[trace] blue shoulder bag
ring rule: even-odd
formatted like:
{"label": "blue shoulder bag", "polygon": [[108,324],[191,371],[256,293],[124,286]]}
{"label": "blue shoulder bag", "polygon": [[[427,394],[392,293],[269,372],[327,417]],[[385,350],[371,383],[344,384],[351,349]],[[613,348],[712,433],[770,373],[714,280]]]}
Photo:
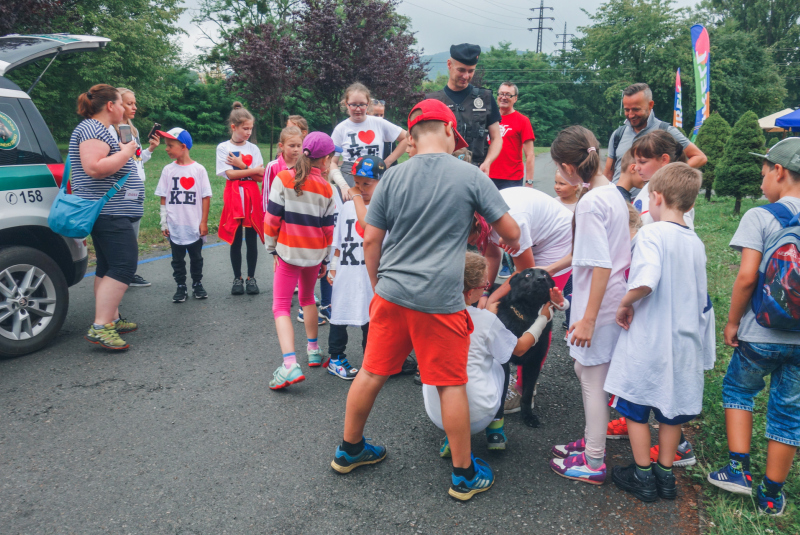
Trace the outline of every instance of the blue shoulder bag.
{"label": "blue shoulder bag", "polygon": [[61,186],[58,194],[52,205],[48,219],[48,224],[51,230],[63,236],[80,239],[85,238],[91,233],[93,226],[105,204],[112,198],[115,193],[121,190],[129,177],[130,172],[116,182],[103,197],[95,201],[84,199],[76,195],[68,194],[66,188],[71,176],[71,164],[68,156],[66,161]]}

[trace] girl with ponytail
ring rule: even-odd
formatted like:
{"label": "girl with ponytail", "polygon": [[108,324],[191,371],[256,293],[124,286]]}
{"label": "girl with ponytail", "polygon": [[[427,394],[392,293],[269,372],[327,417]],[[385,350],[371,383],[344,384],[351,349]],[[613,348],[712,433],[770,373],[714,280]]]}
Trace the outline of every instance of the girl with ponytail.
{"label": "girl with ponytail", "polygon": [[[220,238],[230,244],[230,257],[234,275],[233,285],[231,291],[231,295],[258,294],[259,290],[254,277],[258,255],[257,237],[264,241],[263,232],[264,210],[262,196],[258,184],[263,181],[265,170],[261,153],[257,146],[248,141],[252,133],[254,125],[254,116],[239,102],[234,102],[228,121],[231,134],[231,139],[218,145],[216,153],[216,175],[227,179],[223,195],[223,205],[218,234]],[[247,282],[242,279],[242,236],[247,245]]]}
{"label": "girl with ponytail", "polygon": [[609,418],[608,396],[603,389],[611,359],[621,328],[615,321],[616,310],[627,290],[624,274],[631,262],[631,245],[627,204],[618,189],[601,173],[599,145],[593,133],[582,126],[572,126],[560,132],[551,147],[551,155],[562,177],[574,187],[586,182],[589,188],[576,205],[574,244],[571,259],[573,270],[573,287],[569,333],[570,356],[575,360],[575,370],[581,384],[586,422],[584,436],[568,444],[554,446],[551,451],[555,457],[550,463],[553,470],[563,477],[598,485],[604,482],[607,468],[604,462],[606,431]]}

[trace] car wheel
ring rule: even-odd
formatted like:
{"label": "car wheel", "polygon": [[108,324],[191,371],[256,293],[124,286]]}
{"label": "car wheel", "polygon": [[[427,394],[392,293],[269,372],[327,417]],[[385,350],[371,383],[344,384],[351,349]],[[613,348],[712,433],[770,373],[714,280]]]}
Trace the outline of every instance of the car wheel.
{"label": "car wheel", "polygon": [[58,265],[46,254],[36,249],[16,246],[0,249],[0,355],[7,357],[19,356],[39,350],[48,344],[58,333],[65,319],[69,303],[68,287],[64,276]]}

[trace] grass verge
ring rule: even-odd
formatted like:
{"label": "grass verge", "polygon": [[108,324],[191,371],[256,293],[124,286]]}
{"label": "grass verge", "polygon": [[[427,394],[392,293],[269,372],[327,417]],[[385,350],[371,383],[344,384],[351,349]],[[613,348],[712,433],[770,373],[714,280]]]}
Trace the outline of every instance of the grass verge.
{"label": "grass verge", "polygon": [[[757,505],[753,498],[746,498],[722,491],[706,482],[708,472],[718,469],[728,461],[728,453],[722,397],[722,382],[733,351],[723,343],[722,331],[726,323],[732,289],[739,267],[740,255],[728,246],[741,218],[733,215],[733,200],[713,198],[710,204],[700,197],[696,207],[696,232],[705,244],[707,257],[708,290],[715,310],[717,334],[717,360],[715,368],[706,373],[705,382],[703,416],[698,425],[695,449],[700,464],[687,472],[696,483],[703,486],[705,515],[707,523],[705,529],[710,533],[723,535],[780,534],[800,534],[800,518],[795,501],[800,491],[800,481],[795,477],[800,464],[796,459],[785,488],[789,501],[783,517],[773,519],[757,514]],[[762,480],[766,466],[766,445],[765,433],[768,386],[756,399],[751,459],[751,467],[754,486]],[[766,201],[742,200],[742,214],[749,209],[767,202]]]}

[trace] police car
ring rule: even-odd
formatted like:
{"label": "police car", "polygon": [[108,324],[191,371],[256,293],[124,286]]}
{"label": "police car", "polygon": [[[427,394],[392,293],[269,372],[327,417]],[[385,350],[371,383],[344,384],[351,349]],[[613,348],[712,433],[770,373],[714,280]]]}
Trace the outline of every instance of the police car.
{"label": "police car", "polygon": [[102,37],[57,34],[53,35],[8,35],[0,38],[0,357],[19,356],[41,349],[55,337],[63,324],[69,305],[68,287],[79,282],[85,275],[88,259],[86,241],[62,237],[51,231],[47,222],[50,209],[62,180],[64,165],[57,146],[45,122],[28,94],[34,87],[24,91],[4,76],[12,70],[38,60],[75,52],[103,48],[110,40]]}

